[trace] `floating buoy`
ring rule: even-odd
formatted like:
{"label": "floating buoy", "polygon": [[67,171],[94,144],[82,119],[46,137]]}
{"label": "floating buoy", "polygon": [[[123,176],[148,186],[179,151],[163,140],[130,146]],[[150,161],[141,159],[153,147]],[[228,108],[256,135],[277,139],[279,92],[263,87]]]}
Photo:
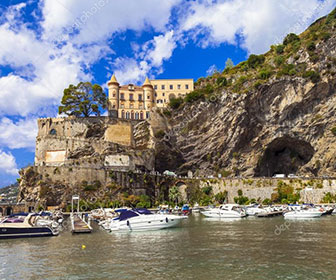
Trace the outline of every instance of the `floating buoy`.
{"label": "floating buoy", "polygon": [[86,245],[82,245],[82,249],[86,249]]}

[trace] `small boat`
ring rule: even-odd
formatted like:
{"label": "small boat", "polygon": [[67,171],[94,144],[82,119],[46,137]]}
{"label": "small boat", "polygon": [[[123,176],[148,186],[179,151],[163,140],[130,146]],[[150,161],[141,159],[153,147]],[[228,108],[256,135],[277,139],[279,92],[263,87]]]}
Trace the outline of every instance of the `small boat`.
{"label": "small boat", "polygon": [[324,210],[320,208],[316,208],[311,206],[305,205],[289,205],[289,211],[283,214],[285,219],[304,219],[317,218],[321,217],[324,211]]}
{"label": "small boat", "polygon": [[131,209],[133,210],[128,210],[121,212],[119,217],[112,220],[110,224],[110,229],[113,233],[113,231],[135,231],[154,230],[158,230],[177,226],[183,219],[187,219],[187,216],[181,216],[169,214],[154,214],[147,209]]}
{"label": "small boat", "polygon": [[225,204],[217,208],[215,208],[203,210],[201,212],[204,216],[214,218],[241,218],[246,217],[246,213],[245,210],[240,207],[236,204]]}
{"label": "small boat", "polygon": [[259,205],[257,204],[253,204],[255,205],[250,205],[245,207],[245,209],[247,216],[255,216],[262,213],[267,213],[267,210],[263,208]]}
{"label": "small boat", "polygon": [[50,224],[44,224],[42,219],[39,219],[39,215],[34,213],[26,214],[22,213],[18,215],[12,215],[8,217],[1,221],[0,226],[0,239],[19,238],[35,237],[54,236],[59,234],[58,230]]}
{"label": "small boat", "polygon": [[200,213],[201,208],[200,207],[198,203],[195,203],[193,207],[192,208],[192,213]]}

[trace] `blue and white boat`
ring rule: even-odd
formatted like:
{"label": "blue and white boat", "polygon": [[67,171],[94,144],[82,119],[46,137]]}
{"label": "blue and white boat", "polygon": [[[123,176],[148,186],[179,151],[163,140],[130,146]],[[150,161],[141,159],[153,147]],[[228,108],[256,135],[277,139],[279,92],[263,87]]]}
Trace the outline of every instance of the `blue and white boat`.
{"label": "blue and white boat", "polygon": [[119,217],[112,220],[110,224],[110,231],[137,231],[154,230],[158,230],[177,226],[183,219],[187,219],[187,216],[181,216],[169,214],[155,214],[150,211],[146,209],[131,209],[133,210],[128,210],[121,212]]}
{"label": "blue and white boat", "polygon": [[58,235],[59,231],[50,224],[44,224],[41,219],[39,219],[40,215],[31,213],[30,214],[26,213],[22,213],[12,215],[4,219],[0,223],[0,239],[19,238],[36,237],[53,236]]}

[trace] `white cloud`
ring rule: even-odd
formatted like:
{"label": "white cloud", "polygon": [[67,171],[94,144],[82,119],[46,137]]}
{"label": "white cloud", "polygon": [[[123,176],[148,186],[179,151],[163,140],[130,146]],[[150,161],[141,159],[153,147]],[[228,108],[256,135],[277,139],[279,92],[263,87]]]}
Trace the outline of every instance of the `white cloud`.
{"label": "white cloud", "polygon": [[0,172],[3,173],[3,172],[9,174],[14,175],[18,175],[18,170],[16,162],[14,156],[9,152],[7,153],[1,150],[0,151]]}
{"label": "white cloud", "polygon": [[[270,45],[281,41],[285,35],[291,31],[298,33],[303,31],[317,18],[329,12],[334,5],[334,1],[330,0],[326,0],[322,2],[318,0],[307,0],[303,1],[297,0],[244,0],[226,1],[222,0],[215,3],[207,1],[202,1],[192,2],[186,15],[181,21],[181,32],[186,31],[192,40],[204,47],[211,45],[217,45],[222,43],[237,44],[237,36],[241,36],[243,40],[243,45],[249,52],[256,53],[261,53],[267,51]],[[203,36],[198,36],[203,33],[207,35]]]}
{"label": "white cloud", "polygon": [[16,122],[4,117],[0,119],[0,132],[1,130],[0,139],[0,145],[8,147],[11,149],[27,148],[34,152],[35,146],[35,142],[37,134],[37,123],[36,118],[26,119],[22,119]]}

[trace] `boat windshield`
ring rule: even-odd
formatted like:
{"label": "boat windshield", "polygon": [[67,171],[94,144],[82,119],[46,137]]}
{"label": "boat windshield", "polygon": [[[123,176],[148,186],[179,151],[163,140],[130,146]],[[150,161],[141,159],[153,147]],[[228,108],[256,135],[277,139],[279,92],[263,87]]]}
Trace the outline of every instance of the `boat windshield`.
{"label": "boat windshield", "polygon": [[145,208],[137,208],[136,211],[141,214],[148,215],[154,214],[151,212],[151,211]]}
{"label": "boat windshield", "polygon": [[133,217],[139,216],[139,214],[131,210],[129,210],[121,212],[119,217],[120,221],[126,220]]}

